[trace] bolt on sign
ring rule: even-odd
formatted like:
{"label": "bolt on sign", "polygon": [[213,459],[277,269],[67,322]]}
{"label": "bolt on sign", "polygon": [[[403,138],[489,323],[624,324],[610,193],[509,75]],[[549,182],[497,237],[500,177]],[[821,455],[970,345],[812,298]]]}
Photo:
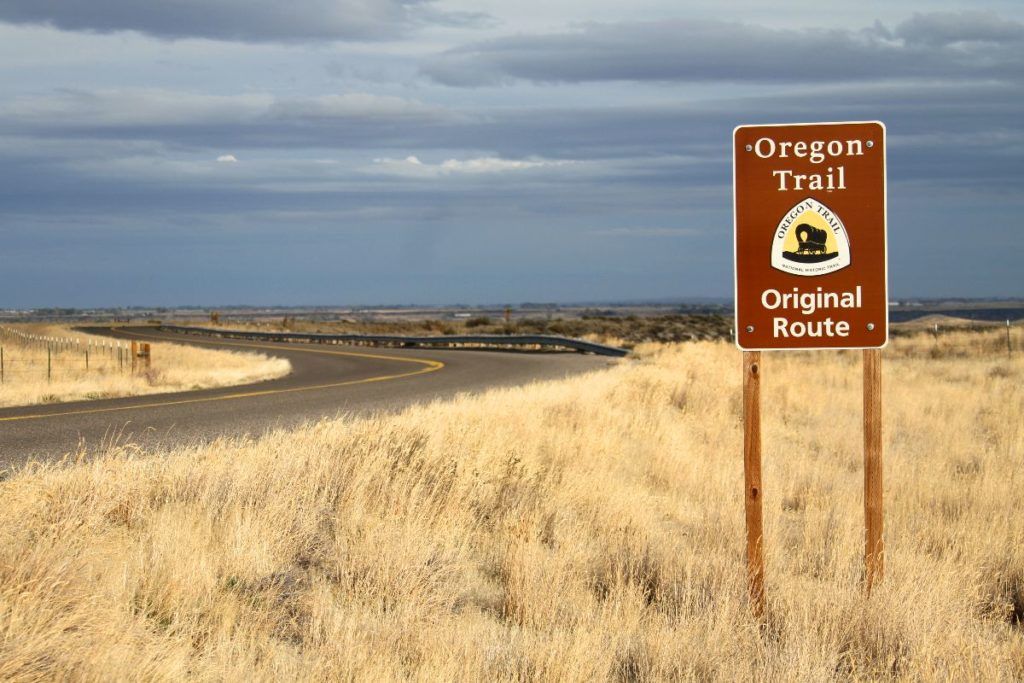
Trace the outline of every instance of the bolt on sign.
{"label": "bolt on sign", "polygon": [[888,298],[887,294],[885,128],[881,121],[807,124],[739,126],[734,130],[734,173],[736,324],[738,346],[745,350],[853,348],[881,348],[888,339]]}

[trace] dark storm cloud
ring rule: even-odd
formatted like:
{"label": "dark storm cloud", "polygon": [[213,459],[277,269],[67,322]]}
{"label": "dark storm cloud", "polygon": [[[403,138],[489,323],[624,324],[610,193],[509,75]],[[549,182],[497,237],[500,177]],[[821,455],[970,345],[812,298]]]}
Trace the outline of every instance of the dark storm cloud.
{"label": "dark storm cloud", "polygon": [[[728,226],[731,129],[737,123],[880,118],[887,122],[890,136],[889,171],[894,197],[927,196],[944,203],[958,196],[960,204],[1020,205],[1018,189],[1024,181],[1024,133],[1020,130],[1021,92],[993,84],[954,88],[938,86],[811,88],[817,105],[809,115],[807,91],[798,88],[770,97],[739,98],[701,104],[487,110],[486,117],[388,98],[293,99],[255,95],[209,98],[162,92],[154,102],[176,101],[182,106],[173,110],[146,101],[153,93],[75,94],[94,105],[76,128],[64,115],[67,93],[54,94],[56,101],[19,101],[0,111],[0,223],[19,231],[24,216],[45,217],[74,231],[81,220],[93,220],[93,225],[142,226],[178,221],[172,232],[187,242],[212,240],[198,233],[271,234],[287,224],[289,234],[360,230],[436,230],[446,226],[581,225],[567,230],[621,230],[620,219],[635,229]],[[496,173],[404,174],[374,158],[402,159],[415,154],[433,169],[448,159],[566,159],[574,163]],[[926,229],[917,226],[903,238],[924,239]],[[214,159],[230,152],[239,162],[219,165]]]}
{"label": "dark storm cloud", "polygon": [[683,20],[640,23],[589,24],[574,32],[507,37],[461,46],[434,56],[421,67],[424,74],[441,83],[456,86],[493,85],[520,79],[538,82],[643,81],[827,82],[895,78],[1010,78],[1018,81],[1024,68],[1024,25],[981,12],[916,14],[891,30],[879,23],[861,30],[829,29],[785,30],[732,22]]}
{"label": "dark storm cloud", "polygon": [[[448,113],[408,117],[402,108],[358,120],[352,109],[309,106],[308,100],[264,99],[195,104],[172,113],[139,106],[130,127],[114,119],[118,105],[94,109],[87,126],[75,128],[61,116],[40,117],[42,106],[0,119],[0,223],[9,267],[0,277],[10,294],[22,279],[34,285],[12,301],[91,305],[120,290],[102,274],[115,269],[124,282],[169,265],[188,276],[133,292],[139,302],[209,302],[210,292],[188,286],[192,281],[220,281],[216,296],[238,301],[310,301],[310,292],[347,302],[496,300],[508,295],[502,281],[542,282],[548,298],[642,297],[653,292],[727,293],[729,285],[730,129],[756,112],[759,121],[807,118],[807,101],[792,92],[774,97],[734,99],[702,105],[512,109],[473,116]],[[931,244],[961,244],[962,226],[986,223],[985,247],[999,243],[1002,254],[1020,254],[1021,242],[1014,223],[1004,220],[1024,178],[1019,94],[992,84],[964,90],[938,87],[856,89],[820,93],[826,118],[881,116],[889,124],[894,292],[945,293],[949,281],[980,269],[957,265],[986,261],[974,243],[958,247],[956,260]],[[425,177],[367,174],[358,168],[389,147],[396,157],[418,153],[429,163],[487,153],[509,160],[535,155],[588,161],[548,170]],[[1019,276],[989,259],[984,273],[956,292],[1006,292]],[[252,282],[239,266],[237,288],[229,287],[213,254],[239,254],[247,268],[283,274],[272,283]],[[501,274],[472,270],[481,253],[502,255]],[[84,260],[97,265],[95,272],[68,285],[67,269]],[[347,155],[341,163],[322,165],[295,157],[307,153]],[[48,285],[29,269],[47,262],[58,285]],[[391,289],[365,288],[364,281],[394,283],[399,273],[412,278]],[[446,288],[437,284],[440,274],[455,272],[464,279]],[[217,165],[216,155],[234,153],[239,163]],[[580,273],[581,282],[571,283],[566,263]],[[407,254],[401,268],[393,267],[394,253]],[[517,300],[540,297],[515,289]]]}
{"label": "dark storm cloud", "polygon": [[[303,45],[328,41],[391,39],[426,24],[464,24],[481,18],[445,12],[444,0],[307,0],[289,4],[220,0],[159,3],[0,0],[0,21],[98,33],[130,30],[161,38],[195,37],[288,45],[251,45],[72,34],[0,25],[8,50],[0,110],[0,288],[10,306],[214,301],[359,302],[553,300],[728,294],[731,289],[731,133],[737,123],[882,119],[888,126],[893,292],[912,295],[1019,293],[1024,175],[1024,24],[981,13],[896,15],[906,20],[882,24],[861,10],[857,24],[823,12],[821,22],[853,28],[788,30],[726,21],[570,24],[592,8],[573,8],[560,25],[539,18],[506,24],[512,31],[535,22],[574,27],[555,35],[517,35],[454,47],[452,31],[432,30],[423,41],[381,46]],[[624,5],[601,16],[639,19],[658,15]],[[502,89],[459,90],[433,81],[462,85],[515,83]],[[981,224],[986,238],[967,239]]]}
{"label": "dark storm cloud", "polygon": [[432,6],[432,0],[295,0],[288,2],[273,0],[179,0],[175,2],[147,2],[136,0],[1,0],[0,5],[0,20],[16,24],[49,25],[63,30],[101,32],[131,30],[162,38],[205,38],[219,40],[259,42],[284,42],[344,40],[374,40],[396,38],[417,24],[470,25],[486,20],[482,15],[444,12]]}

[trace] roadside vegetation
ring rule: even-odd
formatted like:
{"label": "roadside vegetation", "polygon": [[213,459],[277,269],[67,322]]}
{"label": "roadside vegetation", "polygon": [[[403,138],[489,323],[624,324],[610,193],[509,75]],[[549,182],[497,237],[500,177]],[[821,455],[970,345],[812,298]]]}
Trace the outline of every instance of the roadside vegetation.
{"label": "roadside vegetation", "polygon": [[[291,371],[287,360],[249,352],[234,352],[155,342],[151,346],[151,363],[148,368],[138,361],[133,369],[128,342],[83,333],[60,326],[23,324],[6,326],[0,342],[3,352],[2,382],[0,386],[0,407],[119,397],[200,389],[249,383],[285,376]],[[39,341],[40,337],[58,340],[53,342]]]}
{"label": "roadside vegetation", "polygon": [[850,352],[767,354],[763,361],[766,554],[769,616],[762,626],[747,611],[744,563],[739,351],[726,342],[639,346],[636,357],[587,375],[423,406],[386,418],[325,421],[255,440],[226,440],[145,459],[126,444],[73,467],[29,466],[0,482],[0,508],[13,523],[0,526],[0,679],[417,680],[1021,680],[1024,676],[1024,422],[1024,356],[1018,331],[1011,359],[994,333],[946,335],[938,352],[928,334],[898,339],[884,353],[886,578],[868,600],[862,590],[861,356]]}

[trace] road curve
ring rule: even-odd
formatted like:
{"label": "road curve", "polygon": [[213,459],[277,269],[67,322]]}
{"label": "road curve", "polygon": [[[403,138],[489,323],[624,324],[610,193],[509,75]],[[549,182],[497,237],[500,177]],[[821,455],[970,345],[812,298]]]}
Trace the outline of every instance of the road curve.
{"label": "road curve", "polygon": [[461,350],[385,349],[195,338],[143,328],[96,328],[89,331],[123,339],[180,343],[238,351],[250,350],[289,359],[293,370],[287,377],[258,383],[213,389],[122,398],[49,404],[0,409],[0,470],[34,460],[54,460],[83,449],[91,453],[112,442],[136,444],[151,452],[183,444],[207,441],[218,436],[257,435],[273,428],[286,428],[319,418],[395,411],[412,404],[498,386],[509,386],[539,379],[553,379],[614,364],[606,358],[567,353],[519,353]]}

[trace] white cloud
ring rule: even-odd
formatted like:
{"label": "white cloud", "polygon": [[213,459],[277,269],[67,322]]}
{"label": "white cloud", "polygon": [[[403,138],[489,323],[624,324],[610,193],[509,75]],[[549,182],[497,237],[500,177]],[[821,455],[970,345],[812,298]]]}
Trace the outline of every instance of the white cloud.
{"label": "white cloud", "polygon": [[216,161],[219,163],[237,163],[238,159],[232,154],[224,154],[226,155],[221,155],[217,157]]}
{"label": "white cloud", "polygon": [[550,160],[534,158],[523,160],[512,160],[495,157],[481,157],[462,160],[456,159],[449,159],[437,164],[424,163],[417,157],[411,155],[403,159],[381,158],[374,159],[373,166],[366,169],[371,172],[414,177],[436,177],[454,175],[486,174],[558,167],[581,163],[573,160]]}

